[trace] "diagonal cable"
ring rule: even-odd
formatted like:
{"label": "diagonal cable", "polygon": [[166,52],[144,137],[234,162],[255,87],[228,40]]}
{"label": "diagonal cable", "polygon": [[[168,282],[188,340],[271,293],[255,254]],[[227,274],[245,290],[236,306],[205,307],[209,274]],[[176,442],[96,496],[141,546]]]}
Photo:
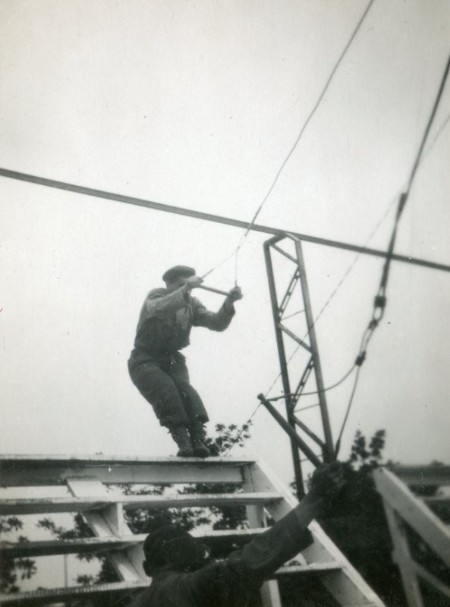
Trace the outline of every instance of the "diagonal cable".
{"label": "diagonal cable", "polygon": [[[276,173],[265,195],[240,239],[239,243],[233,253],[220,262],[205,274],[202,276],[204,277],[210,274],[220,266],[222,265],[232,257],[237,256],[256,220],[278,181],[285,167],[298,145],[306,129],[320,105],[337,71],[361,27],[367,15],[375,0],[370,0],[339,57],[327,79],[323,88],[315,104],[306,119],[301,129],[289,151]],[[235,282],[237,282],[237,258],[235,264]]]}

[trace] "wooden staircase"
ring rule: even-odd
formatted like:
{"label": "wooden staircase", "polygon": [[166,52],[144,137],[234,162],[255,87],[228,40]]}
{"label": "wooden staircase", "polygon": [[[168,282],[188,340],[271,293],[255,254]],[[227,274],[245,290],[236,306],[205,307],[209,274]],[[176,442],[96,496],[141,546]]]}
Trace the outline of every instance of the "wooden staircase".
{"label": "wooden staircase", "polygon": [[450,565],[450,466],[399,466],[390,471],[381,467],[373,473],[377,488],[382,497],[393,545],[393,558],[399,568],[407,601],[409,607],[435,607],[436,599],[426,599],[423,585],[431,587],[440,597],[450,599],[450,583],[443,580],[442,567],[439,575],[431,571],[427,563],[419,562],[412,549],[411,534],[415,533],[428,548],[440,561],[435,562],[447,568],[446,576],[449,581]]}
{"label": "wooden staircase", "polygon": [[[205,460],[194,458],[139,458],[95,456],[0,456],[0,485],[7,488],[0,502],[0,516],[63,513],[82,513],[96,537],[51,541],[3,542],[0,547],[0,558],[22,558],[95,552],[104,551],[122,581],[107,584],[56,588],[0,595],[0,605],[46,605],[107,593],[111,595],[129,594],[148,585],[149,581],[142,569],[142,545],[145,535],[132,534],[123,514],[132,509],[224,506],[246,506],[248,528],[201,533],[206,543],[227,539],[242,543],[265,530],[267,515],[278,521],[296,505],[296,499],[261,464],[252,460],[231,458],[209,458]],[[282,607],[277,578],[286,575],[312,576],[320,580],[326,603],[321,600],[320,605],[336,604],[348,607],[384,607],[381,601],[316,523],[309,525],[315,542],[296,558],[295,565],[282,567],[262,588],[263,607]],[[184,486],[197,483],[225,483],[236,491],[231,493],[204,493],[178,494],[172,491],[164,495],[125,495],[117,485],[163,485]]]}

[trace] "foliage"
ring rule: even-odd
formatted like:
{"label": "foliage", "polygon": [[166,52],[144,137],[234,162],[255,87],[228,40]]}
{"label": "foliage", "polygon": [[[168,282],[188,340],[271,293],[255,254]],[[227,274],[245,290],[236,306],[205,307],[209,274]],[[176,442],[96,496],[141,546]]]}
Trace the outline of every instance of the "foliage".
{"label": "foliage", "polygon": [[[0,591],[6,593],[19,592],[18,580],[30,579],[36,572],[36,566],[33,560],[26,558],[17,559],[9,558],[2,558],[0,561]],[[23,523],[16,517],[2,517],[0,520],[0,533],[5,534],[13,532],[17,532],[23,528]],[[15,541],[22,542],[28,541],[26,537],[18,536]]]}
{"label": "foliage", "polygon": [[387,604],[400,606],[403,600],[400,580],[396,569],[392,563],[391,554],[392,548],[381,499],[376,489],[371,472],[383,463],[383,451],[385,444],[385,430],[378,430],[369,441],[361,432],[357,431],[351,448],[350,455],[345,465],[345,474],[347,482],[345,489],[320,520],[326,532],[339,547],[368,582],[384,599]]}
{"label": "foliage", "polygon": [[74,527],[70,529],[65,529],[64,527],[58,526],[55,523],[52,519],[45,518],[38,521],[37,526],[39,528],[45,529],[51,533],[55,537],[60,540],[74,539],[92,537],[95,535],[81,514],[77,514],[73,517],[74,523]]}

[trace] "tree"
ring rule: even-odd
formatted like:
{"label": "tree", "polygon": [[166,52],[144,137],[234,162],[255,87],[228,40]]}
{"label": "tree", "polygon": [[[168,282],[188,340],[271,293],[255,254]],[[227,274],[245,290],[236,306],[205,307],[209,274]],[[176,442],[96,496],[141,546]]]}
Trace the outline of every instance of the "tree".
{"label": "tree", "polygon": [[[0,561],[0,591],[6,593],[13,593],[19,591],[18,579],[30,579],[36,572],[36,566],[35,561],[25,558],[20,559],[2,558]],[[5,518],[5,517],[0,518],[0,534],[8,534],[22,530],[24,524],[16,517],[13,516]],[[28,541],[26,537],[19,535],[15,541],[24,542]]]}

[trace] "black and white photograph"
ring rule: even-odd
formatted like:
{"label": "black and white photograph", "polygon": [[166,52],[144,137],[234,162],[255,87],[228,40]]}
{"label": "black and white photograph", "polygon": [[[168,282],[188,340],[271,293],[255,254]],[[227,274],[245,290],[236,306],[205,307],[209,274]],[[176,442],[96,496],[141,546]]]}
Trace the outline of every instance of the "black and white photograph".
{"label": "black and white photograph", "polygon": [[0,606],[10,607],[450,607],[450,1],[441,0],[0,0]]}

